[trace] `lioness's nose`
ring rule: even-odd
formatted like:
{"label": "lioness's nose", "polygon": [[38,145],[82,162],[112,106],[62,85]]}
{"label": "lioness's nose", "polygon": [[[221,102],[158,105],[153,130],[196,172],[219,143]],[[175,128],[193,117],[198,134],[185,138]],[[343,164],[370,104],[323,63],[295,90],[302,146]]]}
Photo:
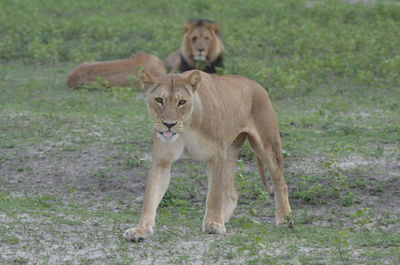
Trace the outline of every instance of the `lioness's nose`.
{"label": "lioness's nose", "polygon": [[200,52],[204,51],[204,48],[198,48],[199,53]]}
{"label": "lioness's nose", "polygon": [[163,124],[169,129],[170,129],[177,124],[177,122],[173,123],[169,123],[162,121]]}

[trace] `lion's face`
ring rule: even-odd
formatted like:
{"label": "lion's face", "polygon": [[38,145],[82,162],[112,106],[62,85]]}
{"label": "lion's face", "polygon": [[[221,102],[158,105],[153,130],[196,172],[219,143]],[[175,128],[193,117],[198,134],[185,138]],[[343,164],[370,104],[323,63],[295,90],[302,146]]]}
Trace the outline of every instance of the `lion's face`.
{"label": "lion's face", "polygon": [[140,76],[140,80],[143,87],[147,93],[147,101],[149,111],[154,119],[155,125],[155,130],[157,135],[161,140],[168,141],[174,141],[178,138],[180,133],[184,130],[185,123],[190,117],[193,111],[193,97],[196,87],[200,80],[200,73],[196,71],[194,72],[188,77],[185,79],[175,77],[177,76],[170,75],[164,78],[158,79],[144,71],[141,71]]}
{"label": "lion's face", "polygon": [[181,52],[185,56],[187,60],[197,62],[210,62],[216,59],[221,53],[223,49],[223,45],[221,40],[219,37],[219,31],[220,29],[218,24],[203,21],[199,24],[198,22],[192,23],[190,22],[186,23],[184,29],[185,33]]}
{"label": "lion's face", "polygon": [[205,27],[197,27],[190,32],[187,37],[191,45],[190,46],[191,52],[193,55],[193,59],[196,61],[205,61],[207,60],[207,56],[209,53],[210,46],[214,37],[211,31]]}

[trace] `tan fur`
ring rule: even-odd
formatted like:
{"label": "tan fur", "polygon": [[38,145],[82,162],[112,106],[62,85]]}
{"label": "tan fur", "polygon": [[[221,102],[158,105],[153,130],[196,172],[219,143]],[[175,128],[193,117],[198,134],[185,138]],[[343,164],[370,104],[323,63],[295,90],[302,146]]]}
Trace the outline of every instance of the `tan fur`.
{"label": "tan fur", "polygon": [[166,75],[166,71],[163,63],[160,59],[153,55],[142,52],[140,52],[127,59],[115,60],[111,61],[99,62],[83,63],[77,66],[69,76],[67,82],[69,87],[76,88],[83,83],[91,83],[99,78],[107,82],[112,86],[121,87],[139,86],[139,82],[133,82],[129,80],[129,76],[132,75],[137,76],[139,66],[156,76]]}
{"label": "tan fur", "polygon": [[[181,61],[181,55],[183,56],[190,66],[196,69],[202,70],[200,65],[204,65],[201,60],[195,59],[198,57],[204,57],[206,63],[211,63],[224,52],[224,45],[220,36],[220,27],[217,23],[203,22],[200,26],[193,22],[187,22],[184,26],[184,35],[180,49],[168,55],[165,64],[168,71],[178,72]],[[193,38],[197,38],[195,42],[193,42]],[[199,49],[203,49],[203,51],[199,53]]]}
{"label": "tan fur", "polygon": [[[241,147],[247,138],[256,154],[262,178],[265,178],[264,169],[265,164],[270,172],[274,189],[276,213],[276,225],[288,224],[287,218],[291,210],[288,198],[288,189],[283,174],[283,162],[280,137],[276,117],[268,95],[264,88],[254,81],[240,76],[214,76],[195,70],[179,74],[170,74],[159,79],[143,71],[140,74],[140,80],[148,95],[148,108],[155,121],[155,129],[153,143],[152,165],[148,175],[143,207],[139,224],[136,228],[128,229],[124,235],[128,240],[139,241],[152,233],[155,225],[156,210],[168,186],[170,179],[170,170],[172,163],[180,158],[191,158],[206,161],[208,165],[208,176],[209,186],[206,207],[206,211],[203,221],[203,230],[207,233],[225,233],[225,227],[237,204],[238,195],[234,179],[236,168],[236,161]],[[164,136],[173,132],[177,134],[171,137]],[[262,179],[267,190],[268,188],[266,179]],[[167,126],[170,126],[170,133]]]}

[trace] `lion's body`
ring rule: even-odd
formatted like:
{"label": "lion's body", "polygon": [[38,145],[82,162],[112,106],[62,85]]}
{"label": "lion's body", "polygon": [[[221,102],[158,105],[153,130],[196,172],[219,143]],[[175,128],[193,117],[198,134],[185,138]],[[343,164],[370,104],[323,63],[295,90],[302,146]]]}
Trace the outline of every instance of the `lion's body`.
{"label": "lion's body", "polygon": [[[135,242],[151,233],[154,225],[155,211],[165,192],[169,182],[171,164],[179,158],[192,158],[208,162],[209,192],[207,198],[207,208],[203,223],[203,229],[208,233],[225,233],[225,225],[236,207],[238,195],[234,181],[237,157],[240,149],[247,138],[256,154],[262,179],[265,186],[268,190],[264,172],[264,164],[268,167],[271,175],[275,194],[276,214],[276,225],[282,225],[290,211],[287,186],[283,177],[283,164],[279,131],[274,111],[267,92],[256,82],[240,76],[213,76],[197,71],[191,71],[178,75],[169,75],[157,81],[152,81],[141,76],[142,83],[149,94],[148,104],[150,112],[156,121],[153,151],[153,163],[148,177],[141,220],[138,228],[126,230],[125,237]],[[164,103],[154,102],[154,98]]]}
{"label": "lion's body", "polygon": [[108,83],[112,86],[123,87],[138,86],[140,82],[130,80],[130,76],[134,76],[137,77],[138,71],[138,67],[141,67],[156,76],[166,75],[166,71],[163,63],[160,59],[153,55],[142,52],[137,53],[130,58],[110,61],[85,63],[78,65],[69,76],[67,82],[69,87],[76,88],[81,84],[85,83],[89,84],[99,79]]}
{"label": "lion's body", "polygon": [[215,73],[218,67],[223,67],[223,58],[222,54],[224,50],[224,46],[219,31],[219,25],[210,21],[200,19],[187,22],[184,27],[184,35],[180,49],[168,55],[165,65],[169,71],[175,71],[183,72],[196,69],[209,73]]}

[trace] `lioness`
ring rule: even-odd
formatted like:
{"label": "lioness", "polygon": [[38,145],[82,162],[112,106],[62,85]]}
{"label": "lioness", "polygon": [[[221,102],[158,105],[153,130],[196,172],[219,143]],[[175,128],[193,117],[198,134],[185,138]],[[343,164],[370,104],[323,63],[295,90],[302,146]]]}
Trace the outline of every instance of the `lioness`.
{"label": "lioness", "polygon": [[144,71],[140,71],[140,81],[148,96],[147,102],[149,111],[155,120],[155,128],[153,142],[152,165],[148,175],[144,199],[144,203],[139,224],[136,228],[128,229],[124,235],[127,240],[139,241],[152,234],[155,223],[156,210],[165,193],[170,181],[170,172],[171,164],[180,158],[190,158],[207,161],[209,188],[206,205],[206,211],[203,221],[203,230],[207,233],[226,233],[225,227],[237,204],[238,194],[234,180],[237,159],[239,150],[247,138],[255,152],[264,186],[268,188],[264,172],[264,165],[266,165],[271,175],[275,197],[276,217],[276,225],[281,225],[287,223],[287,217],[291,211],[288,198],[288,188],[283,175],[283,164],[279,131],[274,111],[268,95],[264,88],[255,81],[239,76],[214,76],[195,70],[179,74],[172,74],[159,78],[155,77]]}
{"label": "lioness", "polygon": [[220,26],[217,24],[207,20],[199,19],[187,22],[184,26],[184,35],[180,50],[178,50],[170,54],[166,59],[166,66],[169,71],[177,71],[182,72],[195,69],[201,70],[208,73],[216,73],[216,67],[223,67],[223,58],[222,54],[224,49],[224,45],[220,36]]}
{"label": "lioness", "polygon": [[130,57],[132,58],[118,60],[99,62],[83,63],[77,66],[69,76],[67,82],[69,87],[75,88],[84,83],[91,83],[100,78],[108,85],[121,87],[140,86],[137,81],[132,82],[129,78],[131,76],[137,76],[139,66],[156,76],[166,75],[165,67],[163,63],[160,59],[153,55],[142,52],[140,52]]}

